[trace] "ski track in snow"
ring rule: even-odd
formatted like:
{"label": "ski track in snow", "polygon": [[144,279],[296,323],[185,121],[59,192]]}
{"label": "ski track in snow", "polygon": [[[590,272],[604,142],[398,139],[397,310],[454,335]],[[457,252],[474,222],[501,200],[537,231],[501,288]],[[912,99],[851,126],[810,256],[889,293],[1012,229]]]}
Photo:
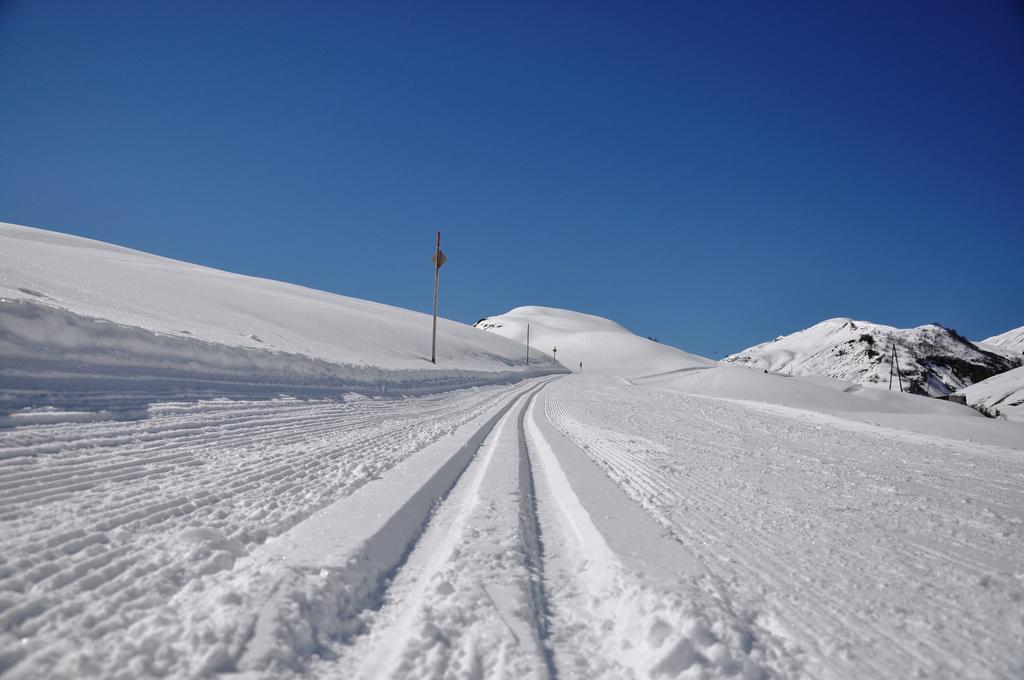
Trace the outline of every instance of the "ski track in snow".
{"label": "ski track in snow", "polygon": [[810,677],[1020,677],[1024,672],[1024,469],[1020,451],[962,443],[847,422],[789,409],[772,413],[721,400],[628,386],[606,379],[575,377],[557,382],[547,390],[547,416],[680,541],[699,555],[717,582],[721,599],[749,613],[756,628],[779,636]]}
{"label": "ski track in snow", "polygon": [[[48,422],[60,413],[0,433],[0,671],[13,678],[43,677],[410,678],[1019,677],[1024,671],[1024,473],[1020,452],[917,435],[790,409],[752,408],[739,403],[648,388],[601,376],[573,376],[408,398],[291,399],[182,401],[141,405],[145,418],[129,421]],[[379,495],[402,495],[364,538],[334,545],[338,516]],[[327,546],[282,563],[282,556],[318,540]]]}
{"label": "ski track in snow", "polygon": [[11,677],[141,676],[182,671],[181,661],[160,639],[160,628],[131,628],[182,590],[202,587],[270,536],[280,534],[330,502],[347,494],[516,392],[518,387],[506,385],[449,392],[426,397],[375,399],[354,395],[344,399],[234,401],[228,400],[154,404],[143,421],[39,424],[0,431],[0,670],[9,669]]}
{"label": "ski track in snow", "polygon": [[322,678],[512,678],[775,677],[799,666],[768,633],[755,633],[746,617],[733,613],[710,591],[704,575],[655,584],[625,567],[590,518],[599,508],[600,498],[581,499],[575,492],[555,442],[543,433],[542,387],[523,395],[496,425],[451,492],[426,521],[426,529],[381,595],[381,607],[365,614],[363,634],[334,642],[301,675]]}

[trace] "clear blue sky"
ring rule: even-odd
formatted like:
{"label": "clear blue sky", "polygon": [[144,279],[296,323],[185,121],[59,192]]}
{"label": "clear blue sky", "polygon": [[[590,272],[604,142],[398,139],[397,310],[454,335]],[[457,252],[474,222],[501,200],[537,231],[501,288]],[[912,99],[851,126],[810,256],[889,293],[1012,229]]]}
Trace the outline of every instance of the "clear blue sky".
{"label": "clear blue sky", "polygon": [[69,232],[238,272],[275,278],[424,311],[431,309],[433,231],[441,229],[449,262],[442,271],[442,314],[467,323],[524,304],[560,306],[612,317],[636,332],[709,356],[718,356],[837,315],[906,326],[939,320],[976,339],[1024,324],[1024,11],[1013,1],[834,2],[490,3],[89,1],[0,0],[0,220]]}

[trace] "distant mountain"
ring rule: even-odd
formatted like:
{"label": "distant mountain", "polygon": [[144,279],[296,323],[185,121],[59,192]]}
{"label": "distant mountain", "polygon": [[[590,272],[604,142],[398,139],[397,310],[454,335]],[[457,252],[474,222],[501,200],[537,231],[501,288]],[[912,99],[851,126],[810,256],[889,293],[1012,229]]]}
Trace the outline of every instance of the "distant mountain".
{"label": "distant mountain", "polygon": [[530,328],[530,343],[534,353],[534,361],[552,362],[555,355],[558,362],[577,372],[582,361],[584,372],[610,374],[628,377],[641,377],[692,368],[713,367],[714,361],[636,335],[617,323],[605,318],[573,311],[548,307],[526,306],[513,309],[504,314],[485,318],[476,323],[475,327],[524,343],[527,339],[527,324]]}
{"label": "distant mountain", "polygon": [[1024,356],[1024,326],[990,337],[975,344],[983,349],[1007,356],[1016,357],[1020,357]]}
{"label": "distant mountain", "polygon": [[[897,360],[905,391],[930,396],[943,396],[1016,367],[1021,361],[978,347],[951,329],[935,324],[906,329],[843,318],[834,318],[819,323],[807,329],[760,344],[726,358],[725,361],[760,368],[776,373],[820,375],[851,381],[867,386],[885,388],[889,387],[892,347],[896,348]],[[893,389],[897,389],[898,381],[893,377]]]}

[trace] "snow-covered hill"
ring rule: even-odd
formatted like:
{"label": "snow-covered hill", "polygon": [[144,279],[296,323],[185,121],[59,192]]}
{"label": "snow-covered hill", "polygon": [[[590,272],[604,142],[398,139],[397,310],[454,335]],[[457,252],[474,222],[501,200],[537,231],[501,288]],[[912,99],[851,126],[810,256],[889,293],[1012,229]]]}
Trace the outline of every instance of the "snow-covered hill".
{"label": "snow-covered hill", "polygon": [[7,387],[79,389],[85,384],[146,384],[211,385],[240,384],[375,391],[420,392],[521,377],[553,370],[551,365],[526,368],[523,346],[500,336],[481,334],[470,326],[442,319],[438,326],[438,363],[430,364],[431,319],[429,315],[270,280],[229,273],[70,235],[0,223],[0,372]]}
{"label": "snow-covered hill", "polygon": [[987,414],[995,416],[1003,416],[1008,419],[1024,422],[1024,366],[994,376],[958,391],[966,398],[967,404]]}
{"label": "snow-covered hill", "polygon": [[513,309],[504,314],[485,318],[476,323],[476,327],[521,343],[527,342],[527,324],[530,328],[530,343],[533,350],[545,354],[542,360],[551,363],[555,348],[558,362],[578,372],[581,364],[584,372],[636,377],[687,369],[710,367],[714,361],[635,335],[617,323],[605,318],[564,309],[536,306],[525,306]]}
{"label": "snow-covered hill", "polygon": [[[820,375],[846,380],[873,387],[888,388],[892,348],[895,344],[904,389],[913,393],[934,396],[942,396],[1015,367],[1020,363],[1001,355],[980,349],[952,330],[932,324],[910,329],[904,329],[845,318],[834,318],[819,323],[807,329],[760,344],[726,358],[727,361],[781,373]],[[893,378],[893,390],[899,381]]]}
{"label": "snow-covered hill", "polygon": [[980,348],[1007,356],[1020,358],[1024,353],[1024,326],[1010,330],[1004,333],[993,336],[976,343]]}

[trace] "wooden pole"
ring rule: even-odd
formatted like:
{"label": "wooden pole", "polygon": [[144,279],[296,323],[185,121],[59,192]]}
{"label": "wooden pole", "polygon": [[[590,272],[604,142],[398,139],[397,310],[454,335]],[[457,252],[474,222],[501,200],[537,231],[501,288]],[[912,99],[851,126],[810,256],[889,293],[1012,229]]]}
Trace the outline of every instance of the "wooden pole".
{"label": "wooden pole", "polygon": [[436,247],[434,260],[435,266],[434,288],[433,295],[433,316],[432,347],[431,362],[436,364],[436,338],[438,310],[438,294],[439,272],[441,261],[440,239],[441,235],[439,230],[436,237]]}

